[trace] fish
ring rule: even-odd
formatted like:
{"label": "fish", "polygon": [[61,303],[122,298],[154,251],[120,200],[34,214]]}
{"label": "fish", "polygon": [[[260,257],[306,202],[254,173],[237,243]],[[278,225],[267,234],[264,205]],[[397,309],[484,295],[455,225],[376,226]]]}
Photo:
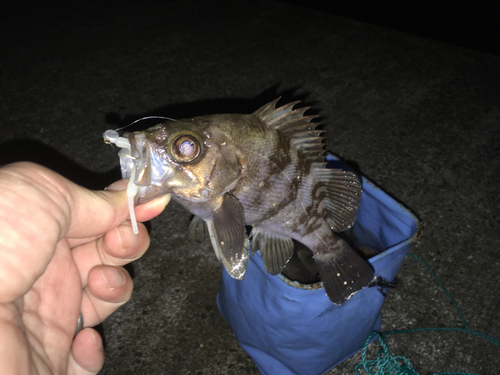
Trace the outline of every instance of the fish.
{"label": "fish", "polygon": [[[273,276],[281,273],[294,254],[294,240],[310,250],[325,291],[333,304],[340,305],[373,281],[374,273],[370,265],[351,248],[338,234],[351,228],[355,221],[362,193],[362,185],[356,174],[350,171],[325,168],[325,132],[317,129],[320,122],[313,120],[318,116],[304,114],[310,107],[296,107],[300,101],[278,106],[279,97],[250,114],[215,114],[162,122],[145,130],[125,133],[120,137],[116,131],[109,130],[104,133],[105,141],[122,147],[119,153],[123,178],[129,178],[128,196],[132,214],[134,205],[143,203],[168,193],[194,216],[189,228],[189,237],[198,241],[209,236],[215,254],[232,278],[244,280],[251,249],[260,251],[266,271]],[[252,227],[249,236],[246,231],[246,225]]]}

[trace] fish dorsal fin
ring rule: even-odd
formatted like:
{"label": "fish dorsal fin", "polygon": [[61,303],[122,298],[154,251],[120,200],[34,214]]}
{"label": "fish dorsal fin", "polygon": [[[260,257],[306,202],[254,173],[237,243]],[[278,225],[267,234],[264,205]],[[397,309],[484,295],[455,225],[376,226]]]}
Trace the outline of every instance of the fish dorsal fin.
{"label": "fish dorsal fin", "polygon": [[289,237],[276,235],[276,234],[260,231],[254,227],[250,236],[252,238],[253,242],[252,246],[254,250],[252,251],[260,250],[266,271],[270,274],[275,275],[280,273],[294,253],[294,247],[293,240]]}
{"label": "fish dorsal fin", "polygon": [[201,243],[209,234],[207,226],[204,220],[200,217],[195,215],[192,220],[189,227],[188,232],[188,238],[193,241],[199,243]]}
{"label": "fish dorsal fin", "polygon": [[292,108],[301,101],[292,102],[279,107],[275,107],[280,97],[265,105],[252,114],[262,121],[268,126],[274,128],[289,139],[292,146],[299,150],[308,161],[312,163],[324,162],[324,137],[322,137],[323,131],[316,129],[320,122],[310,122],[318,116],[314,115],[304,116],[304,113],[311,107],[305,107],[294,109]]}
{"label": "fish dorsal fin", "polygon": [[323,131],[316,129],[320,122],[310,122],[318,116],[303,116],[310,107],[292,109],[299,101],[276,107],[278,98],[255,111],[253,115],[288,138],[291,145],[297,149],[312,166],[312,170],[321,184],[321,189],[325,195],[324,203],[327,213],[327,217],[329,224],[334,231],[341,232],[350,228],[355,221],[362,191],[361,184],[358,178],[354,173],[336,169],[327,169],[324,160],[324,142]]}
{"label": "fish dorsal fin", "polygon": [[217,256],[222,262],[226,270],[233,278],[243,280],[245,274],[249,256],[249,242],[245,232],[244,215],[243,210],[237,198],[230,194],[224,194],[220,207],[213,212],[213,222],[207,222],[209,232],[212,245]]}
{"label": "fish dorsal fin", "polygon": [[347,230],[353,225],[357,215],[362,192],[362,186],[360,181],[355,173],[338,169],[330,169],[318,166],[313,166],[314,173],[322,185],[321,189],[325,195],[323,202],[327,212],[327,221],[334,232],[341,232]]}

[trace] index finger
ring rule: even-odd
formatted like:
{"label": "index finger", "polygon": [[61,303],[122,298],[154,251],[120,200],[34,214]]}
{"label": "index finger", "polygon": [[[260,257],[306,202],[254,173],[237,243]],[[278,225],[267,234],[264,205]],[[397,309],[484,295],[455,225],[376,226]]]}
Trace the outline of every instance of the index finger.
{"label": "index finger", "polygon": [[88,190],[73,183],[55,172],[34,163],[22,162],[8,165],[0,168],[0,223],[2,228],[0,238],[0,302],[9,302],[25,293],[42,274],[52,258],[57,243],[64,237],[85,238],[101,235],[125,221],[129,217],[126,192],[96,192]]}
{"label": "index finger", "polygon": [[[170,194],[167,194],[141,205],[135,207],[135,215],[138,221],[141,222],[147,221],[157,216],[163,211],[170,200]],[[101,234],[85,237],[68,238],[68,242],[71,248],[86,243],[93,241],[97,239],[103,235]]]}
{"label": "index finger", "polygon": [[[113,190],[95,191],[91,191],[71,183],[71,224],[67,232],[66,237],[71,238],[83,238],[102,235],[125,221],[129,216],[127,196],[124,190],[119,191]],[[146,221],[155,217],[161,213],[170,200],[170,194],[167,194],[145,204],[135,207],[135,215],[138,221]],[[123,188],[123,180],[118,182]]]}

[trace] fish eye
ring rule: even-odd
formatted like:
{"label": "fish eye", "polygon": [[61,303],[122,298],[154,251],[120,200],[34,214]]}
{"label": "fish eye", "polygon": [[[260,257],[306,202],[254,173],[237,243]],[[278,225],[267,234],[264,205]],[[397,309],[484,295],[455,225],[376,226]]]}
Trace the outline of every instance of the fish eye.
{"label": "fish eye", "polygon": [[182,155],[187,156],[191,156],[195,151],[195,147],[196,147],[193,141],[189,139],[183,139],[179,144],[179,150]]}
{"label": "fish eye", "polygon": [[173,136],[169,146],[170,153],[174,160],[181,163],[185,163],[190,162],[197,158],[201,152],[201,142],[199,138],[193,133],[189,132],[184,132],[186,133],[177,134]]}

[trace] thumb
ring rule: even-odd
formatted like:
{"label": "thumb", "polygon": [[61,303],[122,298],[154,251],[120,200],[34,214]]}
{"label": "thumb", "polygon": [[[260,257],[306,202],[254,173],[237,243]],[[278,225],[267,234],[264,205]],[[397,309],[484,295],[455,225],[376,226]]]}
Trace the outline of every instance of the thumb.
{"label": "thumb", "polygon": [[104,361],[104,355],[102,339],[95,329],[89,328],[85,328],[77,334],[73,342],[69,356],[68,369],[68,374],[75,375],[93,375],[98,373],[102,368]]}

